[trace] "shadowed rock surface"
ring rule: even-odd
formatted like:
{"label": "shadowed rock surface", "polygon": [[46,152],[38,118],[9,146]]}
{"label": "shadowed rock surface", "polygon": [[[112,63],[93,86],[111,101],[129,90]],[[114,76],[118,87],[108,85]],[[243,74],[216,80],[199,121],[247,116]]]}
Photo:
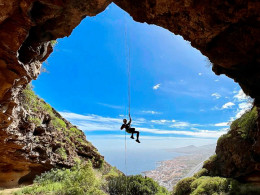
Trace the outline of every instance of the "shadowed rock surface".
{"label": "shadowed rock surface", "polygon": [[239,118],[233,121],[227,134],[222,135],[218,140],[216,150],[216,154],[212,156],[204,162],[204,168],[192,176],[181,180],[177,184],[174,188],[173,195],[203,194],[220,194],[251,195],[260,194],[260,171],[259,167],[260,159],[259,119],[259,111],[255,106],[250,110],[249,110]]}
{"label": "shadowed rock surface", "polygon": [[259,123],[259,118],[256,106],[253,109],[247,112],[238,119],[233,122],[228,133],[221,136],[218,141],[216,149],[216,155],[211,157],[209,160],[205,161],[204,167],[209,171],[209,175],[217,176],[221,176],[229,178],[235,178],[242,182],[250,182],[255,183],[260,186],[260,133],[258,129]]}
{"label": "shadowed rock surface", "polygon": [[260,22],[259,18],[260,2],[252,0],[242,1],[238,0],[230,1],[218,1],[204,0],[200,1],[188,0],[148,0],[144,1],[134,0],[114,0],[114,2],[129,13],[137,22],[145,22],[149,24],[155,24],[183,37],[186,40],[190,41],[192,46],[200,50],[200,52],[209,58],[213,65],[212,69],[217,75],[224,74],[238,82],[246,94],[256,99],[259,106],[260,102],[260,51],[259,45],[260,43]]}
{"label": "shadowed rock surface", "polygon": [[[11,167],[18,160],[16,174],[20,174],[13,177],[16,181],[22,176],[28,174],[28,166],[37,168],[40,172],[51,167],[38,165],[42,161],[39,157],[35,157],[36,161],[29,160],[23,157],[28,155],[28,151],[21,149],[29,143],[26,136],[20,134],[20,127],[31,131],[34,127],[21,126],[23,115],[21,110],[20,93],[30,81],[37,78],[41,68],[41,64],[50,54],[53,50],[50,41],[70,35],[73,29],[87,16],[94,16],[104,10],[112,2],[108,0],[59,0],[55,1],[47,0],[0,0],[0,106],[0,128],[1,142],[0,151],[3,156],[1,160],[1,171],[16,170]],[[209,58],[213,65],[212,69],[217,74],[224,74],[231,78],[241,86],[245,93],[256,99],[255,103],[259,108],[260,102],[260,68],[259,61],[260,23],[259,18],[260,2],[252,0],[244,1],[237,0],[229,1],[218,1],[204,0],[200,1],[188,0],[148,0],[144,1],[136,0],[114,0],[115,3],[130,14],[134,20],[160,26],[184,37],[184,39],[190,41],[192,46],[198,49]],[[47,132],[40,127],[35,127],[35,135]],[[41,154],[43,145],[38,148]],[[6,174],[0,174],[5,179]],[[68,166],[70,161],[63,164]],[[247,155],[243,153],[242,157]]]}

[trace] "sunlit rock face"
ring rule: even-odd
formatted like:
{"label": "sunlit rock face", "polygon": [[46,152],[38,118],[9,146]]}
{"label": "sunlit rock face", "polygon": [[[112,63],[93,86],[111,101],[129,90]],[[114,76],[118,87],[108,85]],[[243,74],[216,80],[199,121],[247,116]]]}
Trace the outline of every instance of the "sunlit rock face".
{"label": "sunlit rock face", "polygon": [[[80,157],[88,159],[96,159],[93,165],[98,167],[103,157],[99,155],[94,147],[88,142],[83,134],[70,139],[67,135],[58,130],[55,126],[50,126],[43,123],[45,119],[48,115],[44,112],[37,112],[36,116],[40,119],[41,124],[36,125],[28,119],[35,112],[26,111],[21,100],[21,92],[32,79],[36,79],[40,72],[41,64],[49,55],[52,51],[52,47],[50,41],[60,37],[69,36],[74,28],[87,16],[93,16],[104,10],[110,1],[102,0],[87,1],[69,0],[59,0],[55,1],[47,0],[38,1],[34,0],[0,0],[0,144],[0,187],[11,187],[21,184],[31,182],[35,176],[54,167],[70,167],[75,163],[75,159]],[[62,143],[63,149],[63,155],[59,154],[59,149]]]}
{"label": "sunlit rock face", "polygon": [[76,164],[79,160],[90,160],[94,168],[99,168],[105,164],[103,156],[100,155],[95,147],[91,143],[87,141],[84,133],[67,121],[48,104],[41,99],[37,97],[31,89],[28,87],[16,97],[17,104],[12,114],[12,122],[8,128],[0,131],[0,187],[13,187],[22,184],[30,184],[36,176],[55,167],[71,167]]}
{"label": "sunlit rock face", "polygon": [[[28,153],[20,150],[29,143],[17,140],[25,137],[18,134],[23,115],[21,111],[21,103],[18,96],[25,87],[32,79],[36,79],[40,72],[41,64],[52,52],[50,41],[70,35],[73,29],[87,16],[94,16],[104,10],[112,2],[108,0],[12,0],[0,0],[0,106],[0,133],[1,137],[0,156],[4,154],[10,158],[1,158],[0,167],[1,175],[0,182],[9,180],[11,185],[17,183],[22,176],[32,177],[28,173],[37,167],[37,172],[52,168],[42,161],[32,161],[27,159]],[[259,56],[260,29],[259,14],[260,6],[259,2],[251,0],[247,1],[217,1],[205,0],[201,1],[187,0],[114,0],[115,3],[130,14],[134,20],[160,26],[182,36],[209,58],[213,65],[212,69],[217,74],[225,74],[239,83],[245,92],[256,99],[256,104],[260,106],[260,73]],[[9,176],[4,175],[4,171],[9,172]]]}

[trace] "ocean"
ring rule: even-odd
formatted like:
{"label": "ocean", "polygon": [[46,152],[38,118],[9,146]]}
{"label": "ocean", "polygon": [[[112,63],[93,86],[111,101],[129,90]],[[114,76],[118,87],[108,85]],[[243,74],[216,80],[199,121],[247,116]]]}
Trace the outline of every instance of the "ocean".
{"label": "ocean", "polygon": [[[143,136],[140,144],[131,139],[127,136],[126,143],[126,151],[125,148],[125,139],[121,137],[117,138],[109,136],[94,136],[88,135],[87,138],[98,150],[104,157],[107,162],[121,171],[128,175],[132,175],[141,174],[146,171],[154,170],[159,164],[162,161],[174,159],[176,157],[183,155],[183,154],[172,151],[170,149],[188,146],[192,144],[193,145],[197,146],[215,143],[216,141],[212,139],[185,138],[156,138],[156,137],[148,139]],[[126,156],[126,161],[124,160]]]}
{"label": "ocean", "polygon": [[125,162],[125,150],[104,150],[100,150],[101,154],[105,156],[105,160],[111,165],[116,167],[121,171],[128,175],[132,175],[141,174],[146,171],[153,170],[157,167],[158,163],[158,162],[172,159],[180,155],[182,155],[181,154],[170,152],[168,152],[162,149],[155,150],[143,149],[135,150],[127,148],[126,153],[126,165]]}

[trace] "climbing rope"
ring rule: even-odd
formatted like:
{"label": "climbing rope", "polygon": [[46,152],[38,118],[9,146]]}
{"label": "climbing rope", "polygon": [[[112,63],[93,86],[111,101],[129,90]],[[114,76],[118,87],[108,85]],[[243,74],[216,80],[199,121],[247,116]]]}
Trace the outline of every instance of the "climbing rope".
{"label": "climbing rope", "polygon": [[128,79],[128,114],[130,118],[131,98],[131,68],[130,53],[130,48],[127,41],[127,25],[125,21],[125,39],[126,57],[127,72],[128,74],[127,73]]}
{"label": "climbing rope", "polygon": [[126,130],[125,133],[125,170],[126,174],[125,181],[125,187],[126,185],[125,190],[125,195],[127,195],[127,155],[126,150],[127,152],[127,147],[126,140],[127,142],[126,137]]}
{"label": "climbing rope", "polygon": [[[128,115],[130,119],[130,117],[131,99],[131,82],[130,78],[131,74],[130,75],[131,71],[130,52],[130,48],[127,41],[127,31],[126,14],[124,20],[125,24],[125,48],[126,64],[127,68],[128,86],[128,92],[127,90],[128,96]],[[127,195],[127,147],[126,130],[125,132],[125,170],[126,174],[125,181],[125,195]],[[127,111],[126,112],[127,114]]]}

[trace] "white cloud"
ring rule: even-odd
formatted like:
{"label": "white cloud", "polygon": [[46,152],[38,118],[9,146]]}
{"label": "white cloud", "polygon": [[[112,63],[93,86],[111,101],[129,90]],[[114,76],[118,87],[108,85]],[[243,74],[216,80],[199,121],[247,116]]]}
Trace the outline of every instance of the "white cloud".
{"label": "white cloud", "polygon": [[118,109],[123,109],[123,106],[114,105],[103,103],[98,103],[98,104],[109,108]]}
{"label": "white cloud", "polygon": [[169,130],[155,129],[141,128],[137,128],[142,132],[144,132],[156,134],[161,134],[178,135],[183,135],[196,137],[213,138],[217,138],[222,135],[226,133],[227,132],[226,128],[224,131],[224,129],[217,131],[219,130],[204,130],[192,131],[184,130],[186,131],[173,130]]}
{"label": "white cloud", "polygon": [[217,106],[213,106],[215,107],[211,108],[211,110],[220,110],[222,109]]}
{"label": "white cloud", "polygon": [[235,118],[239,118],[240,117],[247,111],[252,108],[252,103],[250,102],[242,102],[244,103],[240,103],[238,106],[239,108]]}
{"label": "white cloud", "polygon": [[220,80],[217,79],[213,81],[217,82]]}
{"label": "white cloud", "polygon": [[[232,107],[237,108],[237,109],[234,116],[230,117],[230,121],[232,121],[236,119],[241,117],[245,112],[252,108],[252,104],[253,100],[242,91],[242,89],[238,90],[235,90],[231,92],[234,94],[233,98],[233,102],[228,102],[226,103],[220,108],[216,106],[211,110],[220,110],[234,108]],[[222,122],[224,123],[218,123],[214,125],[216,126],[228,126],[228,123],[226,123]],[[216,96],[215,93],[211,95],[217,98],[217,94]],[[235,102],[238,102],[236,106],[235,107]],[[230,99],[232,99],[228,97],[226,97],[224,98]]]}
{"label": "white cloud", "polygon": [[216,98],[217,99],[218,99],[222,96],[218,93],[215,93],[211,94],[211,96]]}
{"label": "white cloud", "polygon": [[192,124],[188,122],[179,121],[173,120],[175,119],[169,120],[162,119],[160,120],[151,120],[151,122],[156,124],[158,125],[162,125],[172,128],[181,128],[179,129],[194,127],[202,126],[206,126],[208,125]]}
{"label": "white cloud", "polygon": [[199,76],[202,76],[202,73],[198,73]]}
{"label": "white cloud", "polygon": [[160,87],[161,84],[155,84],[157,85],[153,86],[153,89],[156,90]]}
{"label": "white cloud", "polygon": [[[84,131],[115,131],[120,130],[121,124],[122,124],[122,120],[121,118],[117,118],[105,117],[91,114],[87,115],[83,115],[74,113],[64,112],[60,112],[60,113],[63,117],[67,119]],[[141,127],[142,125],[149,124],[149,123],[146,119],[140,118],[138,118],[133,121],[134,125],[139,131],[159,135],[165,135],[163,134],[172,135],[184,135],[193,137],[212,138],[216,138],[225,133],[226,133],[226,130],[220,129],[222,130],[199,130],[194,128],[193,131],[187,130],[169,130],[154,128]],[[181,127],[200,126],[197,124],[192,124],[185,122],[174,122],[174,126],[172,127]],[[163,119],[161,120],[156,120],[158,123],[158,121],[163,124],[168,122],[171,123],[176,120],[167,120]]]}
{"label": "white cloud", "polygon": [[227,109],[232,108],[235,104],[232,102],[227,102],[227,103],[223,105],[221,109]]}
{"label": "white cloud", "polygon": [[162,124],[160,125],[171,122],[168,120],[162,119],[160,120],[151,120],[151,122],[157,124]]}
{"label": "white cloud", "polygon": [[241,101],[245,101],[250,99],[242,90],[241,88],[238,93],[236,91],[233,91],[237,93],[234,97],[236,99],[241,102]]}
{"label": "white cloud", "polygon": [[160,112],[149,110],[144,110],[140,112],[143,112],[141,113],[150,114],[154,114],[152,115],[157,114],[163,114]]}
{"label": "white cloud", "polygon": [[170,125],[170,127],[175,128],[182,128],[191,126],[191,124],[187,122],[175,122],[174,124]]}
{"label": "white cloud", "polygon": [[236,110],[236,115],[230,119],[231,121],[241,117],[246,111],[252,108],[252,100],[253,102],[252,98],[251,98],[244,93],[242,89],[238,90],[240,91],[234,90],[233,93],[235,94],[233,98],[237,101],[241,103],[238,104],[237,112]]}
{"label": "white cloud", "polygon": [[[74,124],[78,126],[81,130],[90,131],[96,131],[109,130],[113,131],[114,130],[118,130],[121,126],[122,122],[122,118],[117,118],[105,117],[92,114],[87,115],[83,115],[74,113],[64,112],[59,112],[63,117],[70,121]],[[138,125],[145,123],[146,123],[146,120],[142,118],[138,118],[133,121],[133,124]]]}
{"label": "white cloud", "polygon": [[221,127],[225,126],[229,126],[228,122],[223,122],[221,123],[217,123],[213,126]]}

